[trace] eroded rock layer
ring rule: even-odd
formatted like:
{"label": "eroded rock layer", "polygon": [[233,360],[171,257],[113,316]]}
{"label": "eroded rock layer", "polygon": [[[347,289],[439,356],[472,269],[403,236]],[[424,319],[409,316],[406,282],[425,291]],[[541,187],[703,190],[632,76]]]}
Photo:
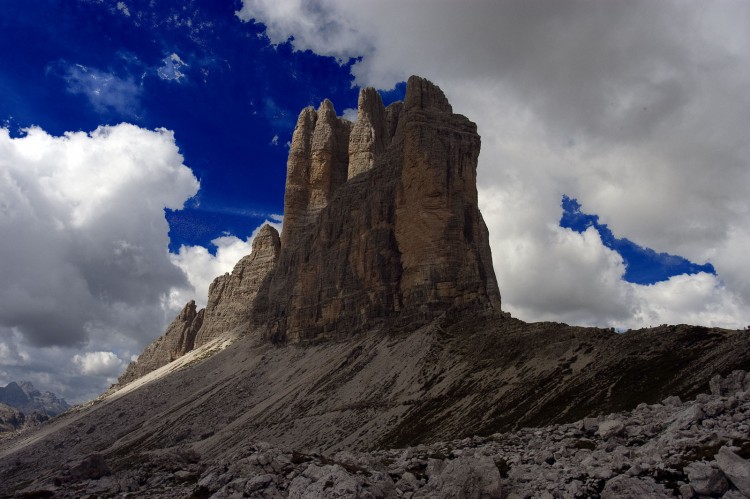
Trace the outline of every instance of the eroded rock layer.
{"label": "eroded rock layer", "polygon": [[216,278],[210,286],[204,321],[195,339],[195,348],[203,345],[225,333],[246,329],[249,323],[250,308],[264,280],[267,279],[276,262],[280,245],[278,232],[269,225],[264,225],[258,232],[253,240],[251,254],[244,257],[237,263],[232,272]]}
{"label": "eroded rock layer", "polygon": [[[382,466],[359,465],[347,469],[358,479],[369,476],[360,469],[381,470],[398,482],[413,465],[423,482],[414,486],[430,497],[439,497],[437,475],[448,476],[433,467],[435,477],[423,468],[425,458],[453,461],[489,438],[506,448],[492,447],[483,456],[502,457],[503,490],[537,498],[550,484],[563,487],[555,496],[576,497],[574,490],[564,491],[574,481],[583,498],[620,476],[660,481],[670,488],[688,481],[698,493],[701,472],[722,469],[729,482],[739,475],[717,457],[722,445],[737,447],[745,460],[750,459],[747,426],[750,380],[732,371],[750,369],[750,333],[690,326],[667,326],[624,333],[552,323],[530,324],[489,313],[449,314],[414,332],[360,334],[347,339],[306,346],[277,347],[246,336],[215,355],[173,371],[133,390],[123,390],[53,419],[37,433],[6,437],[0,443],[0,498],[37,481],[37,489],[65,481],[85,457],[98,454],[121,476],[119,491],[155,497],[208,497],[221,477],[238,481],[218,483],[252,491],[246,481],[267,479],[269,460],[245,455],[245,449],[263,442],[296,450],[293,464],[305,455],[332,458],[340,451],[379,450]],[[199,465],[188,490],[181,494],[172,489],[187,481],[184,472],[164,481],[163,471],[174,473],[183,468],[165,468],[158,460],[171,454],[186,465]],[[55,497],[109,496],[116,492],[83,488],[55,488]],[[292,495],[289,481],[300,475],[285,468],[283,496]],[[607,486],[628,498],[620,479]],[[262,468],[247,476],[241,467],[255,464]],[[710,389],[716,396],[711,400],[697,395]],[[394,457],[403,453],[408,463],[394,463]],[[439,444],[465,438],[469,444]],[[563,425],[545,430],[521,428]],[[512,432],[506,437],[491,437],[499,432]],[[703,460],[698,470],[687,464]],[[270,491],[249,496],[272,497]],[[614,413],[634,410],[632,417]],[[412,447],[408,452],[384,449]],[[631,492],[629,497],[650,497]]]}

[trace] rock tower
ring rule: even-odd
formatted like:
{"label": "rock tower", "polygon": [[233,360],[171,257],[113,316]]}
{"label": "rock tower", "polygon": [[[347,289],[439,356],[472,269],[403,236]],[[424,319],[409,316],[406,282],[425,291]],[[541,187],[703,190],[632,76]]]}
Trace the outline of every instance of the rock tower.
{"label": "rock tower", "polygon": [[454,111],[442,91],[428,80],[413,76],[408,80],[405,100],[385,107],[377,90],[370,88],[361,89],[355,124],[337,116],[332,103],[326,99],[317,110],[309,106],[300,113],[293,135],[287,167],[283,231],[280,239],[273,227],[264,226],[254,240],[252,253],[240,261],[232,272],[216,279],[211,286],[206,310],[198,312],[190,303],[161,338],[148,347],[132,370],[141,364],[151,370],[168,361],[223,334],[239,330],[269,341],[294,343],[348,336],[387,323],[417,327],[450,310],[500,309],[500,296],[491,259],[487,230],[477,204],[476,171],[481,142],[474,123]]}

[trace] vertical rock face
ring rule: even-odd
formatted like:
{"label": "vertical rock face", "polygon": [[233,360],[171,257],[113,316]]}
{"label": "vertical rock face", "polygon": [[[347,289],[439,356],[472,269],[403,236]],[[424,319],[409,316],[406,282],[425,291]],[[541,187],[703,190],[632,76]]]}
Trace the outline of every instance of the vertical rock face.
{"label": "vertical rock face", "polygon": [[412,304],[441,305],[447,303],[462,304],[478,300],[499,307],[500,298],[492,267],[487,230],[477,206],[476,169],[481,143],[474,124],[464,117],[452,113],[452,108],[441,91],[427,80],[412,78],[407,88],[397,140],[402,141],[403,153],[401,176],[396,195],[396,239],[400,250],[403,271],[400,288],[404,301]]}
{"label": "vertical rock face", "polygon": [[[326,127],[320,124],[323,109],[335,116],[327,100],[316,114],[308,107],[300,116],[291,147],[287,184],[285,221],[279,264],[254,305],[254,325],[264,327],[269,338],[292,342],[348,335],[383,320],[398,318],[409,321],[427,320],[454,307],[500,308],[500,297],[492,266],[487,230],[477,206],[476,167],[481,142],[474,123],[453,112],[441,89],[426,80],[413,76],[408,82],[405,102],[393,104],[386,109],[375,89],[364,89],[360,92],[358,117],[349,134],[347,180],[342,186],[332,182],[325,196],[309,197],[307,204],[298,201],[300,192],[314,192],[313,174],[306,183],[301,173],[308,157],[315,158],[312,145],[318,130],[331,130],[342,121],[328,117]],[[315,162],[316,178],[340,178],[341,161]],[[329,140],[324,151],[341,150]],[[318,118],[311,136],[310,131],[313,116]],[[321,135],[332,137],[332,131]]]}
{"label": "vertical rock face", "polygon": [[146,347],[139,356],[137,361],[131,362],[124,373],[118,380],[118,385],[124,385],[172,361],[193,349],[196,336],[203,322],[204,310],[196,311],[196,303],[192,300],[187,303],[183,309],[167,328],[164,334]]}
{"label": "vertical rock face", "polygon": [[287,165],[287,180],[285,196],[284,219],[282,238],[290,241],[300,238],[314,221],[315,217],[323,207],[327,205],[333,192],[347,180],[348,147],[351,123],[337,117],[332,103],[326,99],[320,106],[317,112],[311,107],[305,108],[300,114],[295,129]]}
{"label": "vertical rock face", "polygon": [[196,348],[226,333],[241,329],[246,330],[250,321],[251,307],[262,284],[276,264],[280,247],[279,233],[269,225],[264,225],[256,235],[253,241],[251,254],[244,257],[237,263],[232,272],[216,278],[211,285],[203,323],[195,339]]}
{"label": "vertical rock face", "polygon": [[272,226],[264,225],[254,237],[251,254],[244,257],[238,262],[232,272],[216,278],[210,286],[207,307],[196,312],[196,303],[191,300],[168,327],[165,334],[147,346],[135,362],[131,362],[125,372],[118,380],[117,385],[122,386],[180,357],[186,353],[226,333],[233,332],[250,324],[250,309],[258,291],[274,266],[278,257],[280,242],[278,233]]}
{"label": "vertical rock face", "polygon": [[388,123],[380,94],[374,88],[367,88],[360,91],[358,102],[358,113],[357,120],[352,128],[348,150],[348,178],[350,179],[372,168],[376,158],[382,154],[390,143],[390,137]]}

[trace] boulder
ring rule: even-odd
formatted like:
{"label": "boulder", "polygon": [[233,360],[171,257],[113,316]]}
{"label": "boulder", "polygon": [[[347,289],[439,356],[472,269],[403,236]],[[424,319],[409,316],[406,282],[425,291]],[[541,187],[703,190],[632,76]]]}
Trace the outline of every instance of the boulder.
{"label": "boulder", "polygon": [[750,461],[744,459],[725,446],[721,448],[716,456],[716,461],[718,466],[731,483],[742,493],[750,498]]}

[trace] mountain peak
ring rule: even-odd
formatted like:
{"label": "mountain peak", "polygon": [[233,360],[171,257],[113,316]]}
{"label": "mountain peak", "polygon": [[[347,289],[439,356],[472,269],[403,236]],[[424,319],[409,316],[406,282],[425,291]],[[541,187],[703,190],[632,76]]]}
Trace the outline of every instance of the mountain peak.
{"label": "mountain peak", "polygon": [[[408,80],[405,101],[385,107],[377,90],[364,87],[359,93],[357,121],[352,123],[337,116],[332,103],[325,99],[316,110],[311,106],[301,110],[293,136],[287,166],[283,232],[280,239],[276,230],[266,224],[255,236],[252,253],[238,262],[231,274],[222,275],[213,281],[202,320],[195,322],[194,303],[189,313],[183,311],[162,337],[144,351],[137,363],[150,371],[185,353],[182,337],[195,333],[194,349],[230,332],[250,333],[261,340],[292,343],[349,336],[369,330],[384,322],[411,324],[415,328],[453,309],[500,310],[500,296],[493,269],[487,230],[477,204],[476,170],[481,141],[474,123],[454,113],[443,92],[428,80],[413,76]],[[132,380],[131,368],[119,382]]]}
{"label": "mountain peak", "polygon": [[447,113],[452,113],[452,107],[441,89],[436,85],[428,80],[418,76],[414,75],[408,79],[404,104],[404,109],[407,110],[415,109],[430,110]]}
{"label": "mountain peak", "polygon": [[65,411],[70,407],[64,399],[60,399],[56,395],[49,391],[42,393],[30,382],[26,381],[16,382],[12,381],[4,387],[0,387],[0,403],[14,408],[25,413],[30,413],[37,412],[47,416],[53,416]]}

